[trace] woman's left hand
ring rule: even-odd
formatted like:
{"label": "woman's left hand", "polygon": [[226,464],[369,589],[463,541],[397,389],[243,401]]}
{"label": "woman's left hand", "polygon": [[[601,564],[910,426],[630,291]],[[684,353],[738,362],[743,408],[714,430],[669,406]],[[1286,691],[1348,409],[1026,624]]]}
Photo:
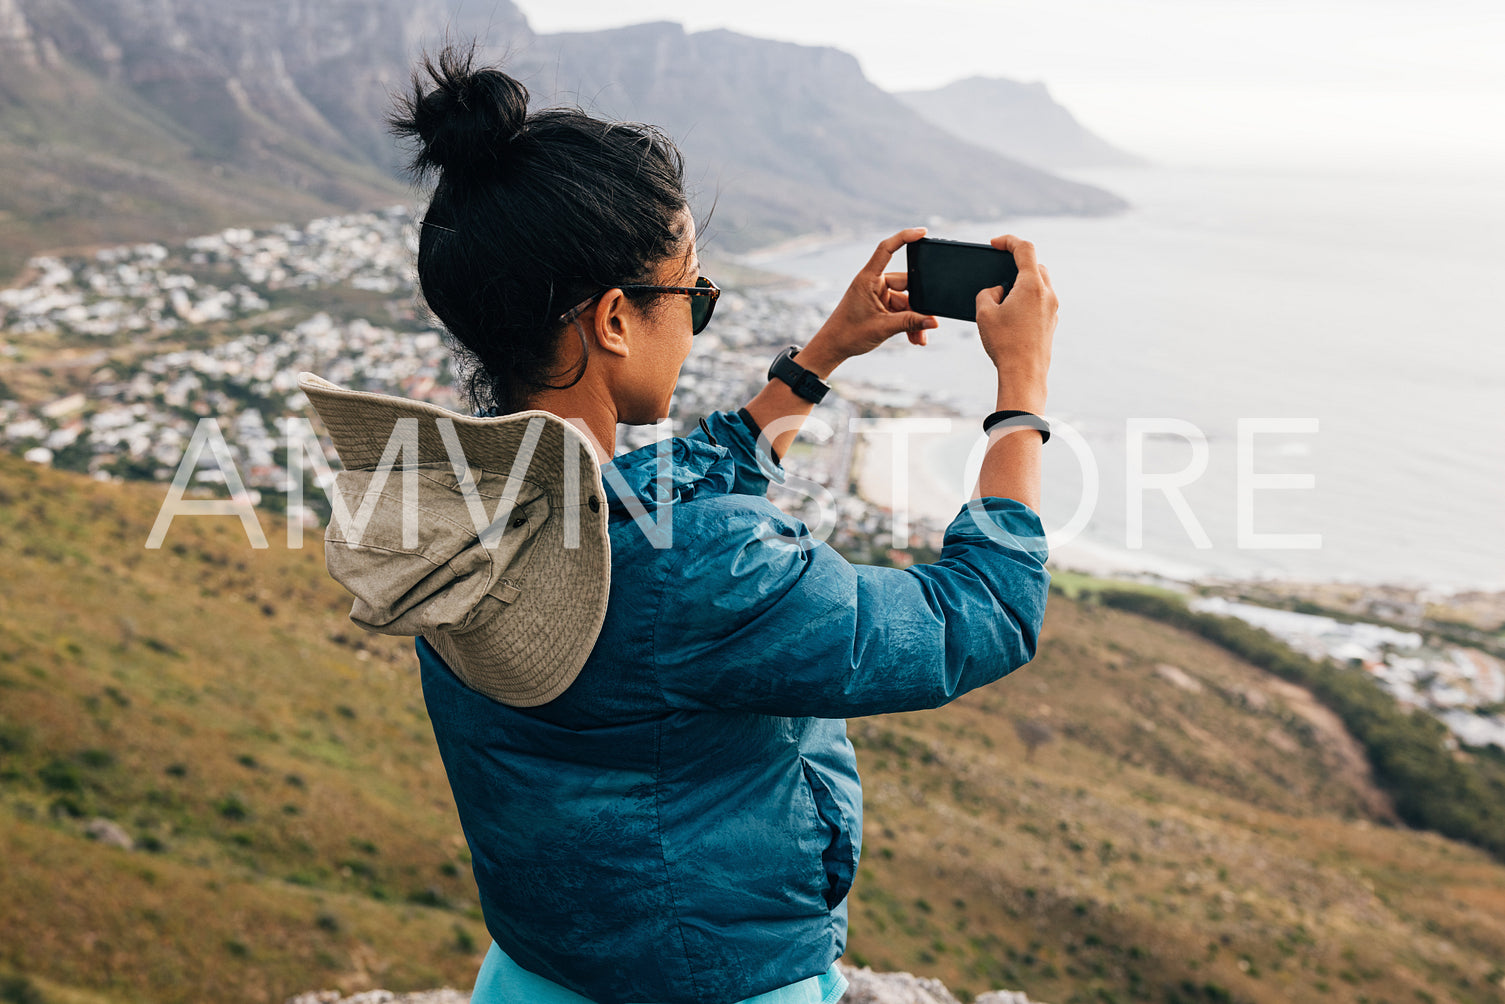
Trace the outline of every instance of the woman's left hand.
{"label": "woman's left hand", "polygon": [[[870,260],[855,277],[838,305],[807,348],[814,354],[832,357],[836,362],[872,351],[898,332],[906,332],[911,343],[918,345],[927,344],[926,330],[937,326],[936,317],[913,312],[909,307],[906,272],[884,272],[891,258],[901,247],[924,236],[926,228],[918,227],[903,230],[881,241]],[[799,361],[804,362],[806,351],[801,351]]]}

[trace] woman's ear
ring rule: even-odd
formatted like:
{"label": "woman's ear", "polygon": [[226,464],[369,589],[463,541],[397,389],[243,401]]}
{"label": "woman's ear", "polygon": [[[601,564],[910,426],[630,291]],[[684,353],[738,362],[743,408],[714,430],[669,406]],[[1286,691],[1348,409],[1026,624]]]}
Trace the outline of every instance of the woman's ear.
{"label": "woman's ear", "polygon": [[638,314],[621,289],[611,289],[601,296],[593,309],[580,320],[590,320],[590,333],[596,345],[604,351],[625,358],[630,354],[630,334],[638,319]]}

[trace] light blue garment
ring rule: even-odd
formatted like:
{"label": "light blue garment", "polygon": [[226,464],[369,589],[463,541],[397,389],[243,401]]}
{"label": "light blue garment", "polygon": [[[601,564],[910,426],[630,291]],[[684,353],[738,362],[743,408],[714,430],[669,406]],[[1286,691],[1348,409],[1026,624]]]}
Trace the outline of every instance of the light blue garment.
{"label": "light blue garment", "polygon": [[[493,942],[480,970],[470,1004],[593,1004],[589,999],[520,967]],[[848,987],[848,982],[833,963],[827,972],[769,992],[745,999],[737,1004],[836,1004]]]}

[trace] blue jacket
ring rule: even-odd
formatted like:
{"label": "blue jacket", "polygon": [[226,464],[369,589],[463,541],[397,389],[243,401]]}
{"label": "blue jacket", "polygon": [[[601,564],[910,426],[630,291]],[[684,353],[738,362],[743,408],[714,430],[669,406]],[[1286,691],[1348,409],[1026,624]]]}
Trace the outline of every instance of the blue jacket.
{"label": "blue jacket", "polygon": [[768,483],[751,432],[735,413],[721,412],[694,435],[628,452],[601,468],[611,516],[612,579],[606,619],[589,660],[566,693],[541,707],[509,708],[463,686],[422,638],[417,641],[425,699],[472,855],[485,921],[498,946],[519,965],[600,1003],[728,1004],[823,972],[845,951],[847,904],[861,846],[861,788],[843,718],[940,706],[1032,659],[1048,595],[1042,532],[1036,513],[1017,501],[989,497],[964,508],[947,530],[938,562],[900,569],[852,565],[764,498]]}

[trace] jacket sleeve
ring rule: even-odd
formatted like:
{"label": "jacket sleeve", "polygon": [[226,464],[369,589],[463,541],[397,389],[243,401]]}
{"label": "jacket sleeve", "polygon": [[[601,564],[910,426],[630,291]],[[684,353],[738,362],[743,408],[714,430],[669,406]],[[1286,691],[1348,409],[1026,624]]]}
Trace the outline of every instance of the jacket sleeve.
{"label": "jacket sleeve", "polygon": [[719,411],[706,416],[702,426],[692,431],[686,438],[709,442],[728,448],[737,467],[732,492],[742,495],[766,496],[770,480],[783,484],[785,477],[784,468],[767,452],[758,448],[757,436],[737,412]]}
{"label": "jacket sleeve", "polygon": [[1049,587],[1043,531],[1036,513],[1018,501],[990,496],[966,505],[946,530],[941,556],[935,563],[902,569],[850,564],[828,545],[813,540],[804,526],[767,503],[728,505],[704,540],[688,543],[669,572],[654,623],[653,650],[659,685],[670,707],[693,710],[745,710],[780,716],[838,718],[937,707],[1005,675],[1034,658]]}

